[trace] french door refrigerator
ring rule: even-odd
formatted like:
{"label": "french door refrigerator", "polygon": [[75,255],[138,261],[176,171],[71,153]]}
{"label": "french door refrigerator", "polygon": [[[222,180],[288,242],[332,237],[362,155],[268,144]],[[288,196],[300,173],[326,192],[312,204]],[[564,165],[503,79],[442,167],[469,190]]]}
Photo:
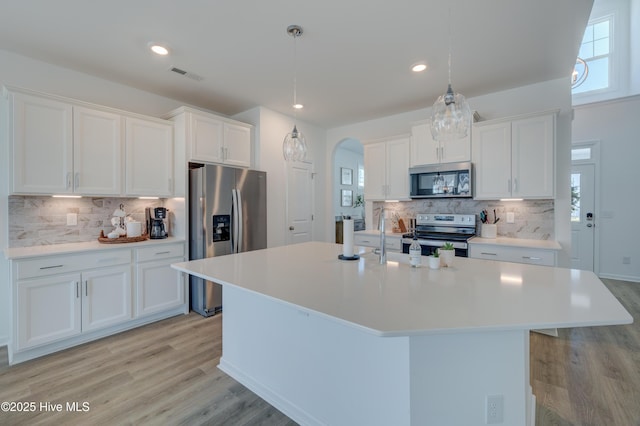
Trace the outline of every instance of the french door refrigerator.
{"label": "french door refrigerator", "polygon": [[[266,196],[266,172],[228,167],[217,165],[189,163],[189,196],[190,260],[231,254],[266,248],[267,243],[266,232],[267,227]],[[218,284],[190,275],[191,309],[205,316],[210,316],[222,311],[222,287]]]}

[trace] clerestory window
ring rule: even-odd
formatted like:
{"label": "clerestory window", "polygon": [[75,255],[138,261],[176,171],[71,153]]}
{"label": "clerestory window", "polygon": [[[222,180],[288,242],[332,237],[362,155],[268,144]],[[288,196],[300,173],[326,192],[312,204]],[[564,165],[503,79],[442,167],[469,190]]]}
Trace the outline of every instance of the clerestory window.
{"label": "clerestory window", "polygon": [[577,63],[575,68],[574,79],[577,80],[572,89],[572,94],[602,91],[611,88],[612,65],[613,63],[611,55],[613,50],[613,16],[609,15],[590,21],[586,28],[580,48],[578,57],[586,63],[586,69],[581,63]]}

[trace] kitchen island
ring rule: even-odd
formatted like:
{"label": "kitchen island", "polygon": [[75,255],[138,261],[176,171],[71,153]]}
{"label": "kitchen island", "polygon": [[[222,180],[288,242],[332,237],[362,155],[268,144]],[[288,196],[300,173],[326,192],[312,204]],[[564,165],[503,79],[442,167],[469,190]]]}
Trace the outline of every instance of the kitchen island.
{"label": "kitchen island", "polygon": [[[223,353],[219,367],[300,424],[366,425],[484,425],[490,415],[495,422],[507,425],[534,425],[536,404],[529,382],[529,329],[628,324],[634,320],[592,272],[457,257],[454,267],[435,270],[408,267],[406,255],[395,254],[396,260],[380,266],[377,256],[360,250],[361,258],[355,261],[337,260],[343,246],[327,243],[313,242],[175,264],[175,269],[223,284]],[[497,405],[488,411],[488,398]]]}

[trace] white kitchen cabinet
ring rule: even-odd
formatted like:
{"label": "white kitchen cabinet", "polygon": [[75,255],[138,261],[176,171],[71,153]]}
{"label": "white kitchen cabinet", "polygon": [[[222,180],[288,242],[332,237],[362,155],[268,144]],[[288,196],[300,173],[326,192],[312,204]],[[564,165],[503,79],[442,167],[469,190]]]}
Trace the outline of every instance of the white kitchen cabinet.
{"label": "white kitchen cabinet", "polygon": [[127,321],[132,318],[132,293],[131,264],[126,264],[113,267],[103,268],[82,273],[82,331],[85,332],[107,327]]}
{"label": "white kitchen cabinet", "polygon": [[47,95],[22,89],[4,89],[9,103],[8,116],[10,147],[10,172],[11,194],[70,194],[106,196],[149,196],[168,197],[173,195],[174,179],[173,125],[168,121],[147,117],[51,95]]}
{"label": "white kitchen cabinet", "polygon": [[171,268],[170,264],[184,261],[184,243],[136,249],[136,308],[135,313],[136,317],[145,316],[185,305],[185,287],[183,274]]}
{"label": "white kitchen cabinet", "polygon": [[545,114],[507,121],[478,123],[473,128],[473,160],[475,172],[475,199],[525,198],[530,199],[540,198],[545,199],[554,198],[554,156],[555,114]]}
{"label": "white kitchen cabinet", "polygon": [[9,101],[9,132],[10,142],[11,192],[22,194],[67,194],[72,192],[73,162],[73,113],[71,104],[18,92],[4,92]]}
{"label": "white kitchen cabinet", "polygon": [[173,195],[174,180],[173,175],[174,166],[173,161],[173,128],[171,123],[163,120],[156,120],[126,117],[125,121],[126,137],[126,156],[125,191],[127,196],[148,196],[169,197]]}
{"label": "white kitchen cabinet", "polygon": [[15,340],[17,351],[53,342],[81,334],[81,324],[80,273],[74,273],[17,282],[16,288],[14,322],[17,331]]}
{"label": "white kitchen cabinet", "polygon": [[[380,248],[380,236],[379,232],[372,232],[362,231],[354,234],[354,245],[375,248]],[[402,251],[402,247],[401,236],[397,235],[385,235],[385,248],[389,251],[401,253]]]}
{"label": "white kitchen cabinet", "polygon": [[409,159],[410,141],[409,137],[399,137],[387,141],[372,143],[364,145],[364,163],[365,177],[364,196],[365,200],[409,200]]}
{"label": "white kitchen cabinet", "polygon": [[119,196],[122,192],[122,160],[123,156],[122,115],[113,113],[74,105],[73,110],[73,185],[73,192],[82,194]]}
{"label": "white kitchen cabinet", "polygon": [[58,256],[45,256],[27,260],[15,261],[13,269],[14,281],[15,309],[14,319],[16,334],[16,350],[23,350],[70,338],[83,333],[125,322],[132,318],[131,287],[131,250],[115,250],[106,254],[92,253]]}
{"label": "white kitchen cabinet", "polygon": [[169,113],[166,117],[172,120],[176,126],[176,141],[184,146],[187,151],[187,160],[196,162],[217,163],[240,167],[250,167],[252,156],[251,125],[186,107],[182,107]]}
{"label": "white kitchen cabinet", "polygon": [[498,245],[480,244],[475,244],[469,243],[469,257],[480,259],[502,261],[516,263],[533,264],[547,266],[556,266],[556,250],[550,250],[520,247],[507,247]]}
{"label": "white kitchen cabinet", "polygon": [[429,122],[412,125],[410,156],[410,166],[456,162],[466,162],[471,161],[471,132],[464,138],[447,141],[437,141],[433,139]]}

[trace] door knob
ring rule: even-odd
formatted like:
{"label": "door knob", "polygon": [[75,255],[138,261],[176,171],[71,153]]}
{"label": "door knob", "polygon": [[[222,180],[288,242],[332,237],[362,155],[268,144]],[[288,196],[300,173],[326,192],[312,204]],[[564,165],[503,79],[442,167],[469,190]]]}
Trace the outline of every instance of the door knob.
{"label": "door knob", "polygon": [[289,229],[289,230],[293,231],[294,230],[294,226],[290,226]]}
{"label": "door knob", "polygon": [[594,226],[593,225],[592,223],[589,223],[585,225],[590,228]]}

